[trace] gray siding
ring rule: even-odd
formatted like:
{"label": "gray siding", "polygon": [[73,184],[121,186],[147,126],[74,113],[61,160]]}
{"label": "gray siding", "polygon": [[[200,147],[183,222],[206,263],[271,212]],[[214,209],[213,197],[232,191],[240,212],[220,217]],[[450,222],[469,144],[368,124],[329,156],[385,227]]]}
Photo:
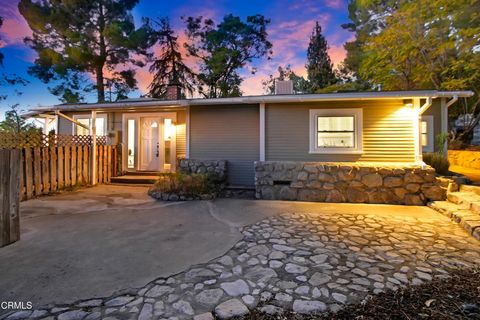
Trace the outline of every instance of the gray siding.
{"label": "gray siding", "polygon": [[206,106],[192,107],[190,113],[190,158],[202,160],[228,160],[228,182],[233,185],[254,185],[254,171],[253,162],[259,160],[259,105],[253,105],[231,106]]}
{"label": "gray siding", "polygon": [[[290,104],[267,104],[266,109],[266,130],[265,134],[266,156],[266,161],[316,161],[339,162],[414,162],[414,151],[413,122],[410,113],[402,111],[405,107],[402,100],[388,101],[361,101],[308,103]],[[359,155],[351,154],[309,154],[309,144],[310,135],[309,128],[309,110],[322,108],[363,108],[363,154]]]}
{"label": "gray siding", "polygon": [[[433,116],[434,130],[434,136],[433,134],[434,142],[434,151],[438,151],[437,148],[436,140],[437,136],[441,133],[441,99],[433,99],[431,107],[425,111],[423,115],[429,115]],[[424,101],[422,101],[423,105]]]}

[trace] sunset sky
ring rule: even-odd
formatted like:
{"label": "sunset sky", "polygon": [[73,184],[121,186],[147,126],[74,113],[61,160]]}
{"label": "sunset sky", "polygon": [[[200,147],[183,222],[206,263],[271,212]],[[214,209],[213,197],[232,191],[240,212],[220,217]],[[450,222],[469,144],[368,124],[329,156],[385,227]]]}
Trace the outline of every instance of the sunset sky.
{"label": "sunset sky", "polygon": [[[180,16],[202,16],[211,18],[218,23],[225,14],[232,13],[243,18],[249,15],[262,14],[271,20],[268,30],[270,40],[273,44],[273,59],[269,61],[265,59],[258,60],[241,72],[245,79],[242,85],[243,95],[263,94],[261,80],[276,72],[276,68],[280,65],[290,64],[297,74],[305,75],[306,50],[311,32],[315,22],[319,20],[330,47],[330,57],[335,64],[343,60],[345,53],[342,45],[352,38],[353,34],[341,28],[342,23],[348,22],[347,0],[264,0],[260,1],[246,0],[236,0],[168,1],[141,0],[134,10],[135,21],[140,22],[141,17],[169,17],[181,40],[185,39],[183,23]],[[0,88],[0,94],[8,94],[8,99],[0,103],[0,119],[7,106],[19,102],[23,111],[33,106],[59,104],[58,99],[48,92],[47,85],[27,75],[26,70],[34,61],[36,53],[24,45],[23,38],[32,33],[17,8],[17,0],[0,0],[0,16],[4,17],[4,24],[0,31],[2,41],[0,47],[5,56],[2,73],[9,74],[16,73],[31,81],[27,86],[13,88],[4,86]],[[137,70],[138,90],[130,94],[130,97],[137,97],[145,93],[152,76],[145,70]],[[95,102],[96,92],[88,95],[87,102]],[[259,71],[253,76],[249,70],[254,66]],[[22,95],[16,95],[14,89],[23,91]]]}

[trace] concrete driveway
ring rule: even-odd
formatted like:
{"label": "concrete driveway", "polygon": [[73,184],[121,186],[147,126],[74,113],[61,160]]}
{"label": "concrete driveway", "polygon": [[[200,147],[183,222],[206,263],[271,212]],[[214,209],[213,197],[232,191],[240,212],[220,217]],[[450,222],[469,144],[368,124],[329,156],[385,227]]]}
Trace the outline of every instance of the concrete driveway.
{"label": "concrete driveway", "polygon": [[349,216],[374,215],[387,221],[401,217],[418,220],[428,230],[431,224],[439,223],[462,238],[462,230],[443,216],[426,207],[312,203],[221,199],[214,201],[201,201],[168,203],[155,201],[149,198],[144,187],[100,186],[55,196],[22,202],[22,240],[0,250],[0,301],[31,301],[35,308],[48,304],[67,304],[78,300],[110,296],[115,293],[133,294],[152,280],[181,273],[194,265],[205,263],[224,254],[246,236],[242,227],[254,224],[266,218],[276,217],[286,213],[307,213],[319,216],[345,215]]}

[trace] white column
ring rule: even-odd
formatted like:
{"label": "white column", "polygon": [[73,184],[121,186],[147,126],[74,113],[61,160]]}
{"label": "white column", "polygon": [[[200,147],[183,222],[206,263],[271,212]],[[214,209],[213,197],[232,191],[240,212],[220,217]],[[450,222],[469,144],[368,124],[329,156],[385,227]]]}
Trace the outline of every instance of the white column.
{"label": "white column", "polygon": [[259,107],[259,122],[260,120],[259,127],[259,146],[260,150],[259,151],[259,160],[261,161],[265,161],[265,103],[261,103]]}
{"label": "white column", "polygon": [[421,163],[423,159],[422,153],[421,140],[421,133],[420,135],[421,130],[420,125],[421,127],[421,117],[419,113],[420,105],[420,99],[418,98],[414,98],[413,101],[413,118],[414,142],[414,147],[415,163]]}
{"label": "white column", "polygon": [[[446,98],[441,98],[441,133],[448,133],[448,108],[446,104]],[[449,142],[445,141],[444,148],[444,155],[447,156],[448,156],[448,143]]]}
{"label": "white column", "polygon": [[96,132],[96,111],[91,111],[91,119],[90,134],[92,138],[92,146],[91,157],[90,161],[91,161],[90,167],[91,171],[91,185],[95,185],[97,182],[97,169],[96,160],[95,162],[97,155]]}
{"label": "white column", "polygon": [[185,131],[186,137],[186,156],[185,154],[186,159],[189,159],[190,157],[190,106],[187,106],[186,109],[186,133]]}

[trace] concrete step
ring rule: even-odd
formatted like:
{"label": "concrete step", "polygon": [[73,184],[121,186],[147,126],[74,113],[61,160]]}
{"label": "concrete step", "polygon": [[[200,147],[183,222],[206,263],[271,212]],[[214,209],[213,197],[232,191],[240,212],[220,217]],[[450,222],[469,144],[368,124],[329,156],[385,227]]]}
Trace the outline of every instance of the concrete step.
{"label": "concrete step", "polygon": [[132,172],[128,172],[124,175],[129,176],[156,176],[161,172],[153,171],[134,171]]}
{"label": "concrete step", "polygon": [[155,183],[158,178],[158,176],[154,175],[123,175],[125,176],[112,177],[111,179],[111,183],[128,184],[138,184],[151,185]]}
{"label": "concrete step", "polygon": [[448,217],[458,224],[471,235],[478,240],[480,240],[480,214],[469,209],[464,209],[459,205],[446,201],[435,201],[428,203],[428,206],[433,209]]}
{"label": "concrete step", "polygon": [[460,191],[461,192],[451,192],[447,194],[447,200],[455,204],[456,204],[463,209],[470,209],[480,214],[480,195],[476,194],[476,193]]}

